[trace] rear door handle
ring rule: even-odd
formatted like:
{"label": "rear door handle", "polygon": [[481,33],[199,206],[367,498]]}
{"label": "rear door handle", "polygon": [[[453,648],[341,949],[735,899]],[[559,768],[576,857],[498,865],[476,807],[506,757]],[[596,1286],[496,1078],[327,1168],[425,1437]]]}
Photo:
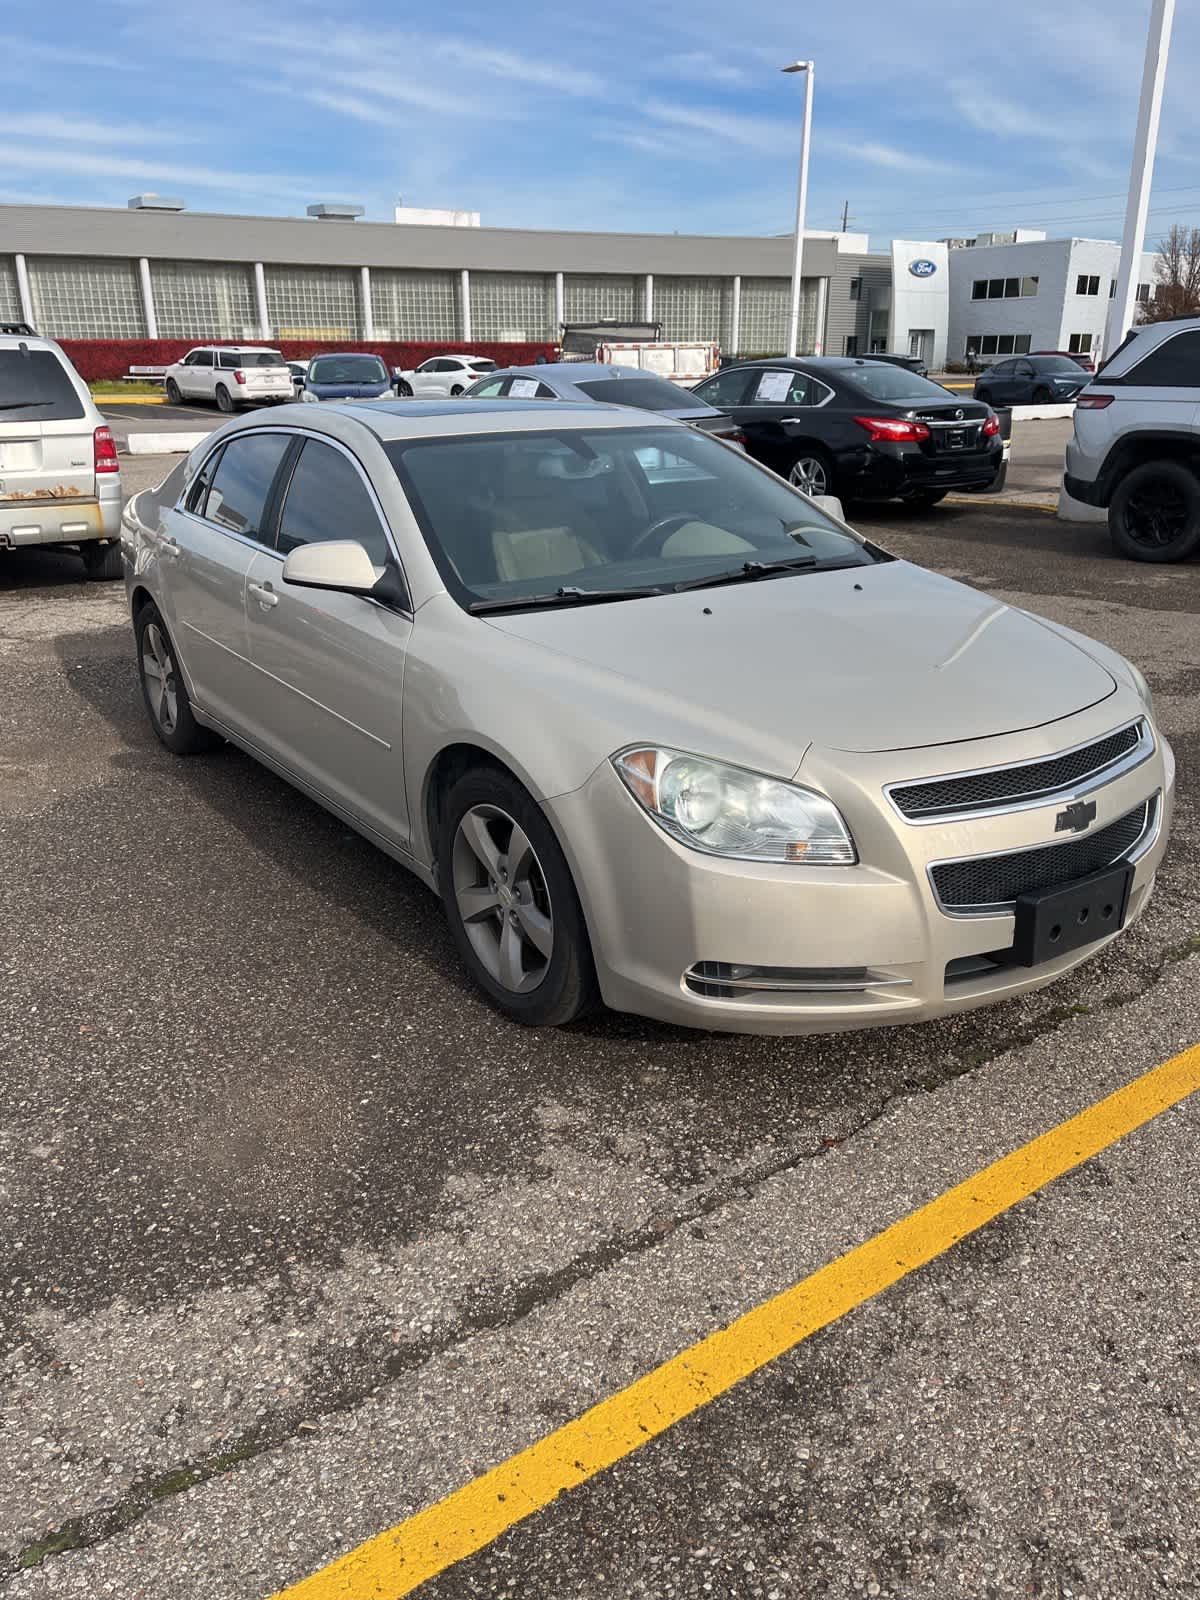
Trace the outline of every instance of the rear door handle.
{"label": "rear door handle", "polygon": [[182,555],[182,549],[176,540],[170,536],[162,535],[159,540],[159,547],[162,554],[176,559]]}
{"label": "rear door handle", "polygon": [[270,583],[260,585],[252,582],[248,586],[248,591],[265,611],[278,604],[279,597],[274,591]]}

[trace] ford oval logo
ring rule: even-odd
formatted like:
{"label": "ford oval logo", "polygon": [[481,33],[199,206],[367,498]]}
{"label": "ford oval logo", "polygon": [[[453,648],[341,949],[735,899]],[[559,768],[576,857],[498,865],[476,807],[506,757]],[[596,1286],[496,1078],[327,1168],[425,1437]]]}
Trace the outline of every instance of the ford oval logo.
{"label": "ford oval logo", "polygon": [[928,278],[936,273],[937,267],[934,261],[924,258],[910,261],[908,271],[917,278]]}

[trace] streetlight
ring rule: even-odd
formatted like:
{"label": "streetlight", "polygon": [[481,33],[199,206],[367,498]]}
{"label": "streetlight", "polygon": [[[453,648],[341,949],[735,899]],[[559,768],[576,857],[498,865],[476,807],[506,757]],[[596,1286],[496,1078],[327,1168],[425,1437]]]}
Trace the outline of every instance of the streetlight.
{"label": "streetlight", "polygon": [[1148,208],[1173,19],[1176,0],[1153,0],[1150,16],[1118,278],[1108,318],[1104,354],[1110,356],[1132,325],[1141,254],[1148,216]]}
{"label": "streetlight", "polygon": [[792,357],[797,355],[802,277],[803,242],[807,197],[809,152],[811,131],[812,102],[815,65],[811,60],[799,60],[781,69],[784,73],[803,73],[805,78],[801,149],[799,171],[787,354]]}

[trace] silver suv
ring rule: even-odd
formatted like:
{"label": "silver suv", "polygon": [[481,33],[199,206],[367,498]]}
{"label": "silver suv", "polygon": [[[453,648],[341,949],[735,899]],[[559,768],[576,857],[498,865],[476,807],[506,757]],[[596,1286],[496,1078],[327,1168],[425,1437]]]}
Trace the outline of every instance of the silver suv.
{"label": "silver suv", "polygon": [[0,322],[0,551],[32,546],[77,545],[90,579],[115,579],[122,575],[119,538],[122,497],[119,463],[113,435],[79,374],[56,342],[37,336],[27,324]]}
{"label": "silver suv", "polygon": [[1118,551],[1129,558],[1154,562],[1180,561],[1200,550],[1200,316],[1189,316],[1135,328],[1076,399],[1073,439],[1067,444],[1064,488],[1075,500],[1107,509],[1111,537]]}

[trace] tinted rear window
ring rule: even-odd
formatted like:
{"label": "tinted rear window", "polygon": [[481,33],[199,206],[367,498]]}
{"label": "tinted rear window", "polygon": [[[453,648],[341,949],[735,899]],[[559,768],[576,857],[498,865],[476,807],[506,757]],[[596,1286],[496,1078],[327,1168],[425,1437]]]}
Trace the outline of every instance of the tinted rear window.
{"label": "tinted rear window", "polygon": [[496,365],[495,361],[484,358],[472,358],[465,363],[474,370],[480,372],[488,372],[496,370]]}
{"label": "tinted rear window", "polygon": [[875,364],[868,366],[839,369],[838,376],[848,385],[875,400],[901,405],[928,403],[935,400],[945,402],[948,397],[948,390],[903,368],[884,364]]}
{"label": "tinted rear window", "polygon": [[256,351],[252,352],[241,352],[239,364],[244,368],[257,367],[277,367],[286,365],[281,354],[277,352],[267,351]]}
{"label": "tinted rear window", "polygon": [[1032,358],[1032,364],[1036,371],[1046,373],[1059,374],[1078,378],[1081,374],[1082,370],[1078,363],[1067,356],[1046,356]]}
{"label": "tinted rear window", "polygon": [[1193,388],[1200,385],[1200,331],[1190,331],[1175,335],[1151,351],[1124,376],[1123,382],[1132,386]]}
{"label": "tinted rear window", "polygon": [[0,423],[53,421],[84,418],[84,405],[62,363],[52,351],[16,348],[0,350]]}
{"label": "tinted rear window", "polygon": [[591,398],[600,402],[628,405],[636,408],[662,412],[704,408],[705,403],[667,381],[649,377],[648,378],[608,379],[581,382],[576,386]]}

